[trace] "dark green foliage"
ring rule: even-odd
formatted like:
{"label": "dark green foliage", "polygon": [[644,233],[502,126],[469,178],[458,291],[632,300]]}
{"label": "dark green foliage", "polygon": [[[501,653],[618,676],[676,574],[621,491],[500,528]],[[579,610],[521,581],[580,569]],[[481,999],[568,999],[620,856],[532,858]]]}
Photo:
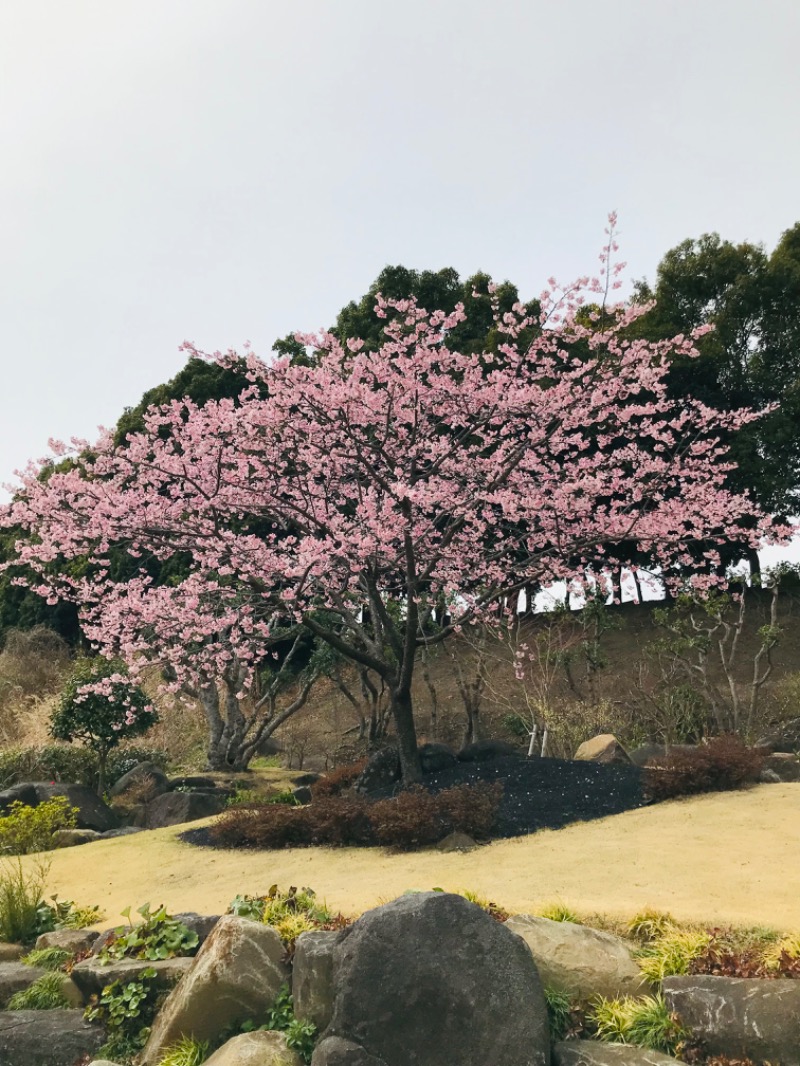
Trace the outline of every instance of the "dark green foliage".
{"label": "dark green foliage", "polygon": [[26,965],[53,971],[62,971],[65,966],[73,957],[73,953],[63,948],[53,947],[32,950],[20,960]]}
{"label": "dark green foliage", "polygon": [[490,836],[502,794],[501,783],[475,785],[462,785],[433,795],[420,788],[409,789],[390,799],[374,801],[353,793],[318,797],[311,804],[296,808],[275,805],[258,808],[230,809],[221,816],[210,831],[213,841],[220,846],[267,848],[310,845],[373,845],[409,849],[436,842],[456,830],[477,838]]}
{"label": "dark green foliage", "polygon": [[[63,745],[49,745],[44,747],[12,748],[0,752],[0,790],[25,781],[59,781],[82,784],[91,788],[97,788],[98,768],[97,756],[87,748],[70,747]],[[128,745],[109,752],[106,770],[107,785],[112,784],[140,762],[146,761],[154,762],[164,770],[168,763],[167,753],[159,750],[145,749]]]}
{"label": "dark green foliage", "polygon": [[66,1008],[70,1005],[63,991],[64,975],[57,972],[51,972],[43,976],[26,988],[14,994],[9,1001],[6,1009],[13,1011],[26,1010],[49,1010]]}
{"label": "dark green foliage", "polygon": [[162,995],[155,983],[156,971],[147,967],[135,980],[128,982],[115,981],[104,988],[100,996],[93,996],[85,1012],[86,1020],[99,1022],[106,1028],[109,1038],[100,1053],[104,1056],[111,1056],[128,1061],[144,1047],[150,1032],[150,1027],[157,1011]]}
{"label": "dark green foliage", "polygon": [[64,689],[60,703],[51,720],[51,734],[55,739],[69,742],[80,740],[97,756],[99,770],[98,791],[102,794],[105,786],[106,764],[109,751],[119,745],[123,740],[144,735],[158,720],[158,716],[145,693],[137,686],[125,681],[111,681],[109,695],[86,691],[86,686],[126,673],[125,665],[99,657],[94,659],[81,659],[76,662]]}
{"label": "dark green foliage", "polygon": [[227,1031],[224,1035],[223,1042],[238,1034],[259,1031],[278,1031],[285,1034],[287,1046],[297,1052],[304,1063],[310,1064],[317,1037],[317,1030],[314,1023],[297,1019],[294,1014],[293,999],[288,985],[284,983],[272,1008],[267,1014],[265,1022],[261,1024],[251,1020],[245,1022],[234,1031]]}
{"label": "dark green foliage", "polygon": [[651,760],[645,775],[647,794],[655,801],[707,792],[739,789],[757,781],[764,764],[765,755],[762,749],[748,747],[738,737],[723,735],[694,748],[673,750],[667,755]]}
{"label": "dark green foliage", "polygon": [[[127,958],[155,961],[181,956],[192,956],[200,945],[197,933],[189,929],[181,922],[171,917],[163,905],[152,912],[148,902],[136,911],[143,918],[140,923],[117,927],[113,935],[103,948],[98,957],[101,963]],[[120,913],[130,921],[130,906]]]}

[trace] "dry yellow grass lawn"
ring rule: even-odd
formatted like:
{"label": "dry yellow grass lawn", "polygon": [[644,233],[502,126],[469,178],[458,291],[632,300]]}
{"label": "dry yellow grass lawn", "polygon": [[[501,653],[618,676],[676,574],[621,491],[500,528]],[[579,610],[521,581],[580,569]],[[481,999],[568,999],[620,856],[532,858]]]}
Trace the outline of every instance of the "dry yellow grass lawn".
{"label": "dry yellow grass lawn", "polygon": [[311,886],[333,907],[354,915],[412,888],[470,888],[519,913],[558,898],[581,911],[628,917],[647,905],[668,910],[680,919],[770,926],[800,930],[800,784],[758,786],[751,790],[676,801],[562,829],[495,843],[466,854],[442,854],[432,851],[396,855],[377,849],[298,849],[267,852],[220,851],[186,845],[176,838],[185,827],[159,830],[52,853],[49,890],[84,904],[99,903],[112,923],[126,905],[165,903],[171,911],[223,912],[236,893],[264,893],[271,884]]}

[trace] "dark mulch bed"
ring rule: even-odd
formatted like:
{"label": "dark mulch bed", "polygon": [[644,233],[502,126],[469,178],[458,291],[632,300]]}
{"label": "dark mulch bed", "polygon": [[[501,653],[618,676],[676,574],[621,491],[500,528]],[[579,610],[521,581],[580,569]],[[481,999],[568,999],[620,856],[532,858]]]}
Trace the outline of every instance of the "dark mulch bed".
{"label": "dark mulch bed", "polygon": [[[425,775],[424,786],[434,793],[462,784],[502,781],[504,793],[492,838],[516,837],[544,829],[558,829],[575,822],[601,818],[645,805],[641,770],[633,765],[606,766],[587,762],[552,759],[502,757],[483,762],[459,763],[445,770]],[[205,827],[182,832],[179,839],[195,845],[215,847]]]}

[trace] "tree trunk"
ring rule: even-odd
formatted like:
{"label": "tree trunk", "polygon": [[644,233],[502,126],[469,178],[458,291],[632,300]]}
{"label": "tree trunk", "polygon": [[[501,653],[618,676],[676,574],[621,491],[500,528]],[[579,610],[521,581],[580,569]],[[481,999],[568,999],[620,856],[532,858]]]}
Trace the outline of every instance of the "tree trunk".
{"label": "tree trunk", "polygon": [[418,750],[411,694],[410,689],[391,689],[391,710],[398,738],[403,783],[407,785],[420,782],[422,778],[421,764]]}
{"label": "tree trunk", "polygon": [[106,782],[107,768],[108,750],[104,749],[98,751],[98,778],[97,795],[102,799],[104,795]]}

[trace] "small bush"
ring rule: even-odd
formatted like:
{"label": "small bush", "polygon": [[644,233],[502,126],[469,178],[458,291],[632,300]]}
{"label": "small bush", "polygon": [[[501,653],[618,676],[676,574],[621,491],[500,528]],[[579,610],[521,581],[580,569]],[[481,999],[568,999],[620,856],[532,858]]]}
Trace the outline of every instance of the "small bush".
{"label": "small bush", "polygon": [[495,818],[502,794],[502,784],[496,782],[490,785],[464,785],[432,795],[421,788],[408,789],[391,799],[372,801],[362,796],[342,794],[316,798],[311,804],[295,808],[273,805],[256,808],[232,808],[225,812],[210,829],[211,839],[218,845],[229,847],[273,848],[310,845],[378,845],[406,849],[436,842],[456,830],[477,837],[487,837]]}
{"label": "small bush", "polygon": [[687,1035],[670,1012],[661,996],[637,998],[631,996],[611,1001],[601,997],[590,1008],[589,1019],[595,1028],[598,1039],[609,1042],[641,1047],[650,1050],[671,1053],[675,1052],[679,1044]]}
{"label": "small bush", "polygon": [[367,765],[369,759],[365,758],[356,762],[347,764],[335,769],[311,786],[312,795],[314,800],[327,797],[339,796],[343,792],[352,787]]}
{"label": "small bush", "polygon": [[691,962],[706,950],[711,941],[711,935],[706,932],[675,929],[668,931],[641,950],[638,960],[639,967],[643,975],[654,984],[660,983],[665,977],[685,974],[689,972]]}
{"label": "small bush", "polygon": [[7,1009],[11,1011],[30,1010],[46,1010],[67,1008],[69,1003],[64,994],[63,988],[64,974],[53,972],[42,976],[27,988],[19,991],[12,996],[7,1005]]}
{"label": "small bush", "polygon": [[273,885],[266,896],[236,896],[227,911],[274,927],[289,952],[293,950],[296,939],[304,932],[322,928],[341,928],[349,922],[341,914],[335,915],[322,903],[318,902],[314,891],[310,888],[300,888],[291,887],[285,892],[280,892],[277,885]]}
{"label": "small bush", "polygon": [[34,807],[16,801],[11,804],[6,815],[0,816],[0,852],[9,855],[21,855],[50,850],[54,847],[53,834],[58,830],[75,828],[78,809],[70,806],[66,797],[56,796],[51,799],[43,802]]}
{"label": "small bush", "polygon": [[99,997],[94,995],[84,1013],[87,1020],[100,1022],[107,1031],[108,1041],[100,1050],[99,1054],[104,1057],[112,1056],[116,1059],[130,1060],[144,1047],[163,993],[155,984],[156,972],[153,968],[146,968],[133,980],[127,983],[117,980],[106,986]]}
{"label": "small bush", "polygon": [[581,924],[580,920],[576,913],[565,904],[561,902],[557,901],[539,908],[537,912],[538,916],[554,921]]}
{"label": "small bush", "polygon": [[566,992],[549,986],[544,986],[544,993],[548,1016],[550,1035],[553,1042],[564,1040],[573,1030],[578,1012],[577,1006]]}
{"label": "small bush", "polygon": [[674,918],[668,913],[648,908],[634,915],[628,924],[627,929],[628,934],[641,942],[646,943],[656,940],[675,928],[676,924]]}
{"label": "small bush", "polygon": [[98,955],[99,962],[104,963],[125,958],[159,961],[179,956],[188,956],[195,953],[199,945],[198,935],[181,922],[171,917],[163,905],[153,911],[148,902],[137,910],[143,920],[136,924],[130,921],[130,906],[121,912],[130,922],[128,927],[123,926],[117,927]]}
{"label": "small bush", "polygon": [[209,1043],[185,1035],[179,1042],[168,1048],[159,1062],[159,1066],[202,1066],[209,1054]]}
{"label": "small bush", "polygon": [[764,765],[765,755],[762,750],[748,747],[739,738],[725,735],[715,738],[695,748],[675,750],[664,756],[651,760],[645,773],[645,788],[650,798],[657,801],[707,792],[739,789],[756,782]]}
{"label": "small bush", "polygon": [[23,868],[21,860],[17,858],[16,862],[6,861],[0,868],[0,940],[25,944],[31,942],[43,931],[40,911],[43,907],[43,891],[49,871],[49,865],[42,863],[29,872]]}
{"label": "small bush", "polygon": [[26,965],[49,970],[54,972],[62,970],[73,958],[73,954],[65,949],[54,947],[48,947],[34,950],[22,957],[20,961]]}

